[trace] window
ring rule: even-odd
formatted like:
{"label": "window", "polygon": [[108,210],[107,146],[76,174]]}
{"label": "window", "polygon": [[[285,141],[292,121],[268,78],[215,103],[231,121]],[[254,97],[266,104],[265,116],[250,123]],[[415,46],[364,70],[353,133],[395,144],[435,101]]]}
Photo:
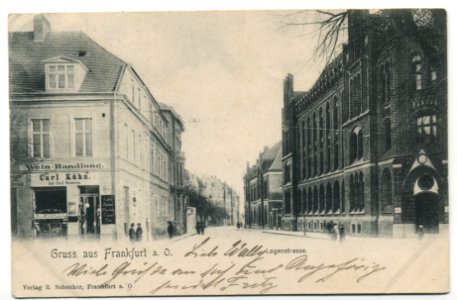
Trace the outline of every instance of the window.
{"label": "window", "polygon": [[436,115],[424,115],[426,116],[421,116],[417,118],[417,132],[420,134],[436,137],[437,130],[436,129]]}
{"label": "window", "polygon": [[92,118],[76,118],[75,121],[75,152],[76,156],[92,156],[93,152],[92,129]]}
{"label": "window", "polygon": [[385,101],[388,102],[390,101],[391,93],[391,70],[390,65],[387,61],[385,68],[385,79],[384,77],[385,83]]}
{"label": "window", "polygon": [[326,213],[331,213],[333,212],[333,208],[332,189],[330,183],[327,183],[326,192]]}
{"label": "window", "polygon": [[344,213],[346,212],[346,207],[345,198],[346,200],[345,193],[345,183],[343,180],[342,184],[341,199],[341,212]]}
{"label": "window", "polygon": [[306,196],[306,189],[303,189],[301,192],[301,205],[300,214],[301,214],[305,213],[307,209]]}
{"label": "window", "polygon": [[351,173],[350,179],[349,194],[349,210],[352,212],[356,211],[355,210],[356,205],[355,202],[355,188],[354,181],[354,177]]}
{"label": "window", "polygon": [[386,119],[384,122],[384,136],[385,140],[384,142],[386,151],[390,149],[391,147],[391,123],[390,119]]}
{"label": "window", "polygon": [[52,64],[47,66],[47,70],[46,74],[47,80],[47,85],[48,89],[52,90],[67,89],[75,89],[75,66],[72,64]]}
{"label": "window", "polygon": [[415,89],[418,90],[422,90],[422,59],[420,55],[416,54],[417,55],[414,55],[411,62],[412,62],[412,70],[414,77],[415,81]]}
{"label": "window", "polygon": [[313,149],[314,155],[313,174],[314,176],[317,175],[317,120],[315,112],[313,115],[313,127],[312,125],[313,131],[313,143],[314,151]]}
{"label": "window", "polygon": [[319,206],[318,199],[318,193],[316,185],[313,190],[313,211],[314,213],[318,213]]}
{"label": "window", "polygon": [[325,192],[324,187],[321,183],[319,191],[319,209],[320,213],[325,213]]}
{"label": "window", "polygon": [[431,73],[430,77],[431,75],[431,81],[436,81],[437,77],[437,72],[434,70],[432,70]]}
{"label": "window", "polygon": [[[363,173],[360,173],[358,179],[358,188],[357,186],[358,200],[357,198],[358,205],[357,209],[360,211],[363,211],[365,202],[364,201],[364,177]],[[357,176],[356,177],[357,179]]]}
{"label": "window", "polygon": [[333,191],[333,204],[334,212],[337,213],[339,212],[340,208],[340,195],[339,184],[337,180],[334,184]]}
{"label": "window", "polygon": [[350,154],[349,152],[350,158],[350,162],[353,163],[357,160],[361,160],[363,156],[363,134],[361,128],[357,126],[353,130],[350,136]]}
{"label": "window", "polygon": [[360,160],[362,159],[363,155],[363,134],[361,130],[358,132],[357,145],[357,159]]}
{"label": "window", "polygon": [[49,119],[33,119],[32,122],[32,157],[37,158],[50,158],[50,142],[49,123]]}
{"label": "window", "polygon": [[383,172],[382,177],[381,194],[382,212],[385,213],[392,213],[392,203],[393,205],[392,196],[392,179],[390,171],[386,168]]}
{"label": "window", "polygon": [[379,81],[381,86],[380,87],[380,92],[379,96],[380,96],[381,103],[385,103],[386,99],[385,90],[385,76],[386,74],[385,67],[383,64],[380,69],[379,76]]}
{"label": "window", "polygon": [[319,148],[320,152],[319,159],[319,174],[322,174],[324,171],[324,167],[323,169],[324,163],[324,153],[323,155],[324,149],[324,121],[322,108],[320,108],[319,111]]}

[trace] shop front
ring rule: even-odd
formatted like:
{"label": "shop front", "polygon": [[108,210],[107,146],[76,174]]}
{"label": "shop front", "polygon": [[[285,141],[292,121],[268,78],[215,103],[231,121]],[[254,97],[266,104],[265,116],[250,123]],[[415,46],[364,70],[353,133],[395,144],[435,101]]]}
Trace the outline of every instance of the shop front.
{"label": "shop front", "polygon": [[99,238],[103,233],[102,226],[116,224],[115,215],[114,196],[110,191],[111,183],[109,173],[102,169],[103,165],[98,164],[100,170],[85,170],[69,171],[51,170],[47,171],[41,170],[35,170],[27,175],[32,198],[33,222],[33,236],[38,238],[55,237],[65,237],[78,236],[88,238]]}

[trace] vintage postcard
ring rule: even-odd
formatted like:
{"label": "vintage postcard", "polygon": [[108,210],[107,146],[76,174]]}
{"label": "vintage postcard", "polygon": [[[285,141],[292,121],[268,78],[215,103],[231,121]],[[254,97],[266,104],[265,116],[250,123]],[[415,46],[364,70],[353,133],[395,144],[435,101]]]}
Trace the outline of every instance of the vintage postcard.
{"label": "vintage postcard", "polygon": [[8,20],[12,266],[12,294],[16,297],[263,295],[448,293],[449,289],[449,233],[447,101],[447,17],[445,9],[344,9],[330,10],[234,11],[9,14]]}

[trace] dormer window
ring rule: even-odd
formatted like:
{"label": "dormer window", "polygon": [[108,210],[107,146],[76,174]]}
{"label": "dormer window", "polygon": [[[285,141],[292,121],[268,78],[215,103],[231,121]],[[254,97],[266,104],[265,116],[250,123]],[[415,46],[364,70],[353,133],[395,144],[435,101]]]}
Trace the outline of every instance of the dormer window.
{"label": "dormer window", "polygon": [[46,91],[51,92],[74,92],[78,91],[84,79],[85,75],[88,70],[81,61],[73,58],[65,57],[56,57],[45,60],[44,63]]}
{"label": "dormer window", "polygon": [[47,88],[51,90],[74,89],[75,85],[75,68],[74,64],[48,64],[47,67],[47,81],[48,85]]}

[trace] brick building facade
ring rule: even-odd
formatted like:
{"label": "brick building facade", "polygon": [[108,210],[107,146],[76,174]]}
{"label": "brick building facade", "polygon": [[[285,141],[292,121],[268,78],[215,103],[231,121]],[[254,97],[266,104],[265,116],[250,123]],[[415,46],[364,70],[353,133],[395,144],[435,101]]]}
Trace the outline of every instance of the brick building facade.
{"label": "brick building facade", "polygon": [[421,224],[427,234],[446,231],[448,224],[447,139],[446,13],[442,10],[383,10],[375,14],[360,10],[348,12],[348,39],[341,53],[326,66],[311,89],[305,92],[295,91],[293,85],[293,76],[289,74],[284,81],[283,136],[283,180],[284,210],[282,225],[283,229],[309,232],[325,232],[329,223],[344,224],[346,234],[405,237],[415,234]]}
{"label": "brick building facade", "polygon": [[266,148],[260,153],[255,165],[251,166],[247,166],[246,174],[244,176],[245,208],[245,223],[248,228],[265,228],[276,229],[280,227],[283,203],[282,198],[281,186],[282,178],[282,148],[280,142],[270,148]]}

